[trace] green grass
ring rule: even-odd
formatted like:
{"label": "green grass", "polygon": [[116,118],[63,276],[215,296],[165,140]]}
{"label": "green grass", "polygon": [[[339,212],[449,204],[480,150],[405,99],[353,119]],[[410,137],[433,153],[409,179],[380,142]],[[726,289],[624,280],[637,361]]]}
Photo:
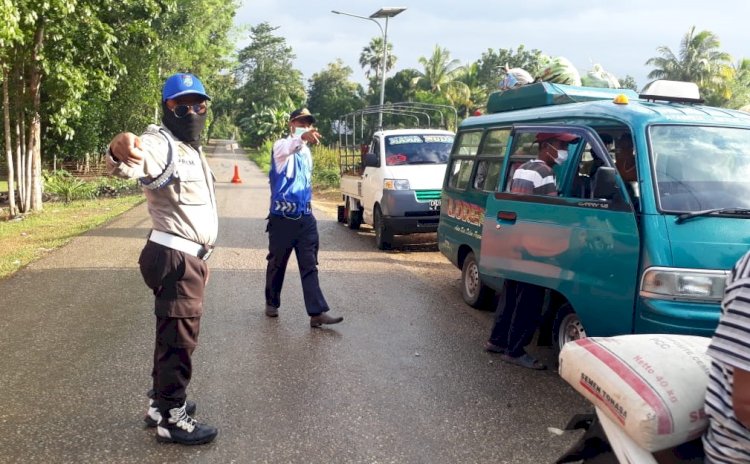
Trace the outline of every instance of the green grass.
{"label": "green grass", "polygon": [[0,180],[0,192],[7,192],[8,190],[8,185],[7,181]]}
{"label": "green grass", "polygon": [[144,200],[143,194],[129,195],[114,198],[103,198],[91,200],[76,200],[68,203],[54,202],[45,203],[43,211],[25,216],[23,219],[7,220],[7,211],[3,209],[0,215],[0,279],[7,277],[32,262],[42,257],[49,252],[65,244],[75,237],[110,220]]}

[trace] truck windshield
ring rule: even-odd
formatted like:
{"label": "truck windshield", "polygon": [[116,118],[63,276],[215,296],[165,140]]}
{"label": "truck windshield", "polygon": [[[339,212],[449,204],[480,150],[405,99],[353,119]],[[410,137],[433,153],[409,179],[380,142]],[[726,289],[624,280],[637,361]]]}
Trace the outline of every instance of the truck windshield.
{"label": "truck windshield", "polygon": [[453,136],[449,135],[435,134],[437,135],[395,135],[386,137],[385,143],[386,151],[386,165],[390,166],[397,165],[438,164],[446,164],[453,142]]}
{"label": "truck windshield", "polygon": [[665,125],[650,127],[651,155],[655,171],[658,200],[661,210],[668,212],[691,212],[715,209],[734,208],[750,208],[750,130],[737,128],[694,126],[674,126]]}

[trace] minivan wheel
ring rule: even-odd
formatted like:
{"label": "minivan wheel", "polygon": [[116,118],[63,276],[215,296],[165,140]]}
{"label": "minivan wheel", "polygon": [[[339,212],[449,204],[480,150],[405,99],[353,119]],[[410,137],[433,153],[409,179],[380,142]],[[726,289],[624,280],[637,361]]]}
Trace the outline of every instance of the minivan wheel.
{"label": "minivan wheel", "polygon": [[386,227],[383,221],[382,214],[379,206],[376,206],[374,210],[374,224],[376,244],[377,248],[381,250],[387,250],[391,248],[393,236],[388,232]]}
{"label": "minivan wheel", "polygon": [[462,296],[464,301],[470,306],[474,308],[480,308],[484,307],[486,302],[489,298],[491,292],[489,288],[485,287],[482,283],[479,275],[478,264],[473,252],[469,252],[463,261],[462,270]]}
{"label": "minivan wheel", "polygon": [[558,309],[553,325],[553,338],[555,346],[559,352],[565,343],[576,340],[581,339],[586,337],[586,332],[578,316],[575,312],[570,304],[566,303]]}

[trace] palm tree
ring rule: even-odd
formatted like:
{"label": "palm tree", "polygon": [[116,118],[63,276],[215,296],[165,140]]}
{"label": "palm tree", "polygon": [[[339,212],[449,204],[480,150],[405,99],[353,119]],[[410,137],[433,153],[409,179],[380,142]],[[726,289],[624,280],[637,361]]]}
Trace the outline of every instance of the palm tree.
{"label": "palm tree", "polygon": [[460,94],[467,98],[462,101],[457,101],[460,95],[456,95],[457,100],[450,99],[459,105],[459,112],[465,117],[475,110],[484,106],[487,99],[487,92],[485,87],[482,82],[479,63],[475,62],[468,66],[463,67],[458,73],[456,81],[464,83],[469,92]]}
{"label": "palm tree", "polygon": [[[381,76],[380,72],[383,52],[383,41],[382,37],[377,37],[372,39],[369,45],[362,50],[359,61],[360,65],[365,72],[366,77],[369,79],[373,73],[376,79],[379,81]],[[386,72],[391,70],[394,67],[397,60],[396,56],[392,52],[392,44],[389,42],[387,47]]]}
{"label": "palm tree", "polygon": [[458,59],[451,59],[449,51],[436,45],[430,58],[420,57],[418,61],[425,69],[413,80],[413,84],[437,93],[442,93],[455,82],[458,75],[463,67]]}
{"label": "palm tree", "polygon": [[731,58],[728,54],[719,50],[720,43],[718,38],[714,33],[705,30],[696,33],[694,25],[685,35],[681,41],[679,53],[676,55],[668,46],[661,46],[656,49],[662,55],[650,58],[645,64],[656,66],[648,75],[649,79],[666,79],[693,82],[697,84],[702,91],[710,91],[723,81],[722,75],[727,67]]}
{"label": "palm tree", "polygon": [[740,108],[746,111],[750,109],[750,59],[744,58],[731,67],[732,73],[732,77],[729,81],[728,90],[730,94],[725,106],[732,108]]}

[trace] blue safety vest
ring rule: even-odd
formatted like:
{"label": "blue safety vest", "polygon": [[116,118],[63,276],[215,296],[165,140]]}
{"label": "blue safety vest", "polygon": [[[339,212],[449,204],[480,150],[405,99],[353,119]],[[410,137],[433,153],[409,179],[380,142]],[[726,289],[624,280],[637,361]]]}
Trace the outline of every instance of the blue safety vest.
{"label": "blue safety vest", "polygon": [[311,214],[312,184],[312,157],[308,147],[304,144],[299,151],[287,158],[286,163],[279,174],[276,168],[272,152],[271,155],[271,167],[269,171],[269,176],[271,192],[270,213],[275,215],[291,217],[297,217]]}

